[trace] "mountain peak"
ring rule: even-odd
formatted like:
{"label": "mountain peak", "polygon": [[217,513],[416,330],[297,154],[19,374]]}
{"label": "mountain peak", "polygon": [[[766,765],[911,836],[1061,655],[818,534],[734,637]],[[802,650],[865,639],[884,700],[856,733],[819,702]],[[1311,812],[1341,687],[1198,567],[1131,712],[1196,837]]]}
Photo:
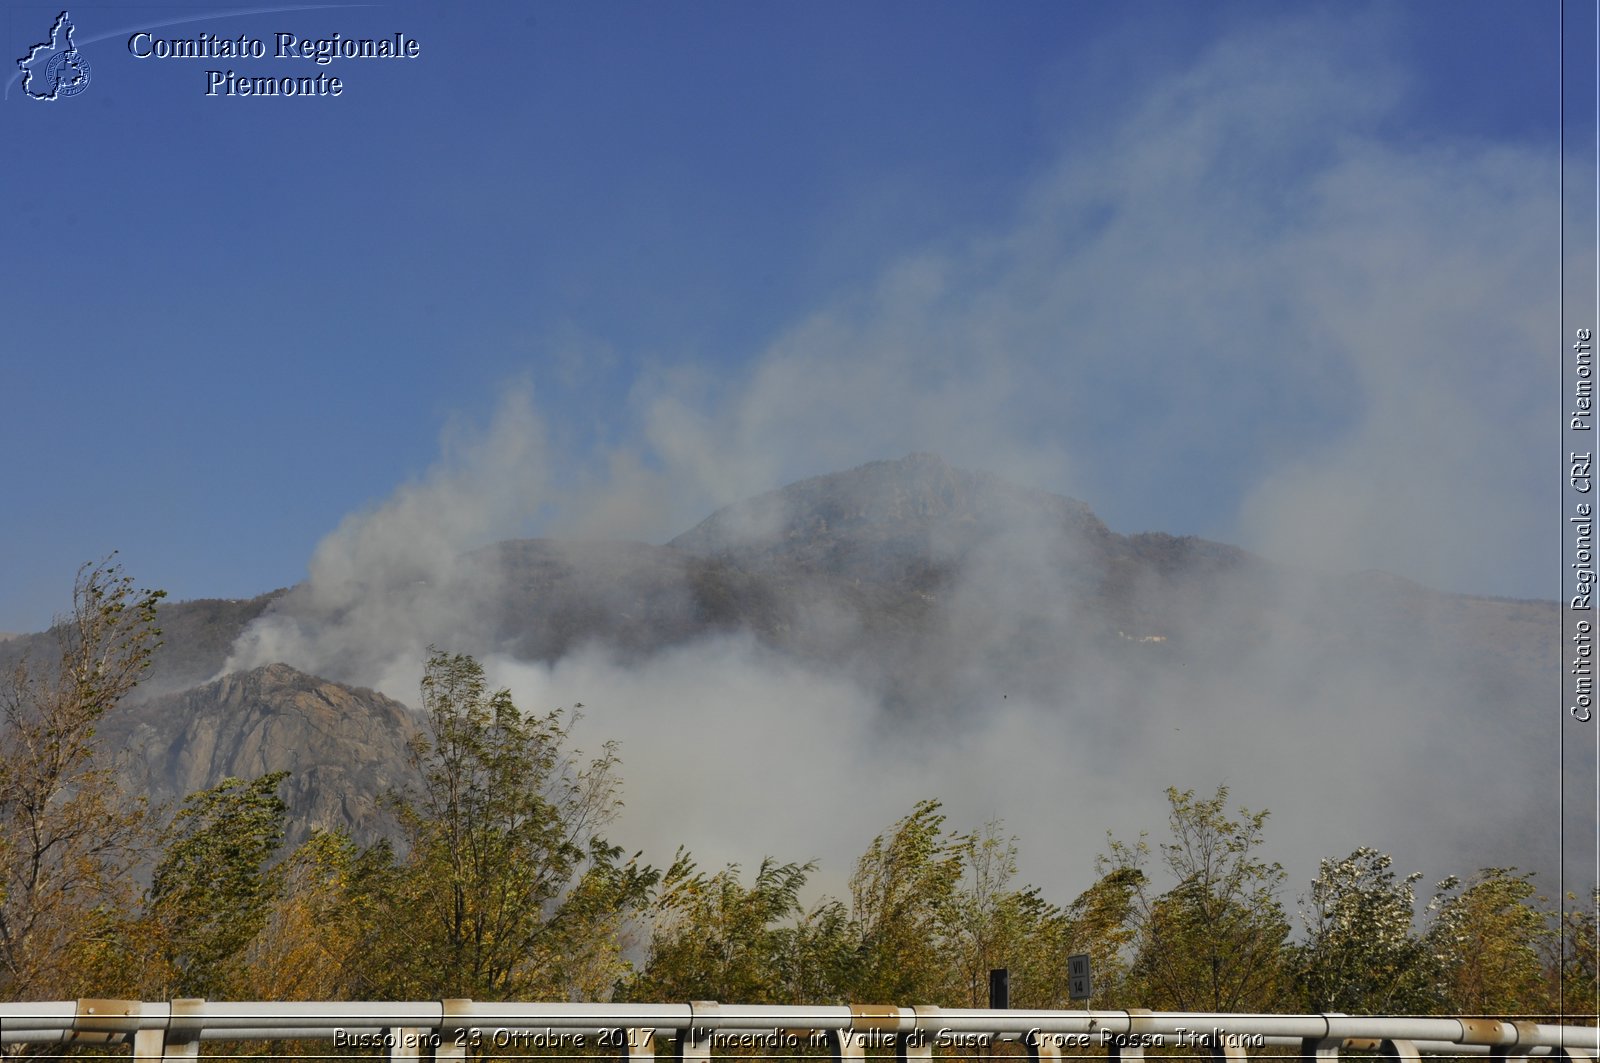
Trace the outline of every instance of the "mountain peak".
{"label": "mountain peak", "polygon": [[925,541],[936,527],[945,534],[980,533],[1019,522],[1048,524],[1060,530],[1101,539],[1110,534],[1086,504],[1073,499],[1021,487],[994,474],[958,469],[932,453],[916,452],[896,460],[875,461],[847,471],[810,478],[723,508],[668,544],[673,547],[700,556],[762,552],[810,544],[896,540]]}

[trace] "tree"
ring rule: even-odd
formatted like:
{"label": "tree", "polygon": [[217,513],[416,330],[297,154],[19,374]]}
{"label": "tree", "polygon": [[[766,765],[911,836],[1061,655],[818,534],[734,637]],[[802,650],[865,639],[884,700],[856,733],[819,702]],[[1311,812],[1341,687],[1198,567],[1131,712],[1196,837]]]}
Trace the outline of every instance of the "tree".
{"label": "tree", "polygon": [[963,883],[952,898],[948,917],[960,991],[966,1007],[987,1007],[989,970],[1010,965],[1000,959],[1011,954],[1019,932],[1017,895],[1007,889],[1016,872],[1017,847],[1014,838],[1002,837],[999,824],[991,822],[980,832],[960,840],[958,849],[964,870]]}
{"label": "tree", "polygon": [[1044,900],[1035,886],[1014,887],[1018,850],[1015,837],[1005,837],[1001,823],[993,821],[974,833],[958,839],[964,870],[963,882],[951,904],[948,947],[960,980],[956,1002],[969,1007],[988,1006],[988,972],[999,967],[1010,971],[1011,1006],[1029,1008],[1059,1007],[1067,998],[1067,980],[1065,939],[1071,925],[1064,912]]}
{"label": "tree", "polygon": [[117,790],[113,766],[95,755],[95,725],[135,687],[159,642],[155,609],[164,592],[138,589],[110,558],[79,570],[74,587],[72,613],[55,624],[57,658],[41,666],[24,658],[0,679],[0,931],[0,995],[7,999],[69,997],[92,988],[85,979],[114,944],[119,915],[130,901],[128,871],[135,862],[147,822],[144,804],[126,801]]}
{"label": "tree", "polygon": [[781,931],[778,938],[776,963],[783,1001],[790,1003],[847,1003],[852,999],[851,986],[859,939],[858,928],[849,917],[848,907],[838,900],[825,897],[810,909],[798,915],[793,925]]}
{"label": "tree", "polygon": [[1297,953],[1296,973],[1305,1008],[1312,1011],[1340,1011],[1350,1013],[1425,1013],[1440,1008],[1436,972],[1429,950],[1413,932],[1415,913],[1415,883],[1423,876],[1419,871],[1397,880],[1389,855],[1361,847],[1341,861],[1323,860],[1312,882],[1308,910],[1303,913],[1308,938]]}
{"label": "tree", "polygon": [[[1212,798],[1199,801],[1192,790],[1167,789],[1172,840],[1161,845],[1163,863],[1178,884],[1160,897],[1150,897],[1143,877],[1132,880],[1138,930],[1132,978],[1151,1008],[1176,1010],[1259,1011],[1281,1006],[1286,981],[1284,960],[1288,926],[1278,895],[1285,874],[1280,865],[1263,861],[1258,854],[1268,813],[1239,810],[1240,820],[1229,819],[1224,812],[1228,789],[1220,786]],[[1141,842],[1131,847],[1112,841],[1111,864],[1125,872],[1138,871],[1148,848]]]}
{"label": "tree", "polygon": [[589,845],[586,868],[554,907],[544,929],[546,963],[541,984],[552,987],[545,991],[560,999],[579,1000],[604,999],[632,966],[626,955],[633,941],[632,928],[661,876],[659,871],[638,861],[639,854],[624,860],[622,850],[597,838]]}
{"label": "tree", "polygon": [[361,965],[363,910],[358,883],[362,854],[344,831],[317,831],[271,870],[271,888],[254,937],[242,957],[246,981],[241,997],[262,1000],[327,1000],[365,996],[356,974]]}
{"label": "tree", "polygon": [[1441,971],[1443,996],[1448,1010],[1472,1014],[1537,1014],[1552,1010],[1541,955],[1555,931],[1551,926],[1551,914],[1538,906],[1531,873],[1518,873],[1516,868],[1485,868],[1463,889],[1453,877],[1442,882],[1430,909],[1436,914],[1424,939]]}
{"label": "tree", "polygon": [[276,790],[289,773],[279,770],[248,782],[231,778],[188,797],[169,828],[163,855],[155,867],[147,908],[159,936],[165,975],[156,996],[229,997],[245,980],[244,953],[265,923],[277,884],[267,867],[283,840],[287,808]]}
{"label": "tree", "polygon": [[1600,886],[1591,890],[1587,907],[1578,905],[1578,896],[1569,892],[1566,896],[1566,907],[1562,915],[1560,931],[1548,941],[1547,977],[1556,987],[1553,996],[1561,1005],[1561,1011],[1568,1016],[1594,1015],[1600,1011],[1600,919]]}
{"label": "tree", "polygon": [[743,884],[736,864],[708,877],[697,868],[682,851],[662,880],[655,906],[655,923],[646,965],[629,983],[624,994],[631,1000],[679,1000],[708,999],[744,1003],[789,1003],[787,976],[792,976],[794,957],[790,951],[797,929],[783,924],[802,913],[798,896],[814,866],[763,860],[749,887]]}
{"label": "tree", "polygon": [[964,837],[946,834],[940,801],[926,800],[918,803],[910,814],[898,822],[889,834],[876,837],[859,861],[851,882],[852,916],[860,935],[851,989],[855,1000],[941,1002],[952,993],[951,972],[944,944],[962,874]]}
{"label": "tree", "polygon": [[1147,880],[1144,872],[1136,866],[1118,866],[1105,856],[1096,861],[1101,878],[1068,906],[1065,942],[1058,955],[1085,953],[1089,955],[1093,974],[1092,1003],[1100,1007],[1115,1007],[1124,993],[1129,975],[1128,953],[1137,936],[1136,899],[1141,896]]}
{"label": "tree", "polygon": [[541,717],[523,714],[506,690],[489,693],[482,667],[471,657],[432,651],[421,685],[426,733],[415,740],[411,751],[423,783],[419,794],[396,796],[396,807],[410,846],[396,884],[399,928],[380,947],[393,957],[391,992],[425,996],[538,997],[609,987],[619,971],[620,953],[609,947],[611,971],[596,975],[597,954],[572,952],[618,930],[623,913],[643,902],[659,876],[652,870],[627,861],[599,833],[619,809],[615,747],[608,743],[599,757],[581,767],[567,746],[569,718],[558,710]]}

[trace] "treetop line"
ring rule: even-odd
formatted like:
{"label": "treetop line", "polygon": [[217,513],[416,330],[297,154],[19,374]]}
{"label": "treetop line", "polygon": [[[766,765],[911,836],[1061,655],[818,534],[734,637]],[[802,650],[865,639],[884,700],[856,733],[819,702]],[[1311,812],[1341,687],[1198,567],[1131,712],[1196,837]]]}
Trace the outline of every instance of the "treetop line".
{"label": "treetop line", "polygon": [[420,686],[424,730],[409,748],[419,787],[389,795],[401,838],[360,847],[342,830],[320,831],[285,853],[284,772],[220,782],[167,813],[120,789],[110,752],[96,748],[93,729],[133,688],[158,642],[158,592],[137,589],[111,560],[80,571],[53,661],[21,661],[0,679],[0,989],[8,1000],[126,999],[735,1001],[763,1006],[909,999],[943,1007],[978,1007],[987,997],[989,971],[1009,969],[1012,1005],[1022,1009],[1064,1009],[1071,1000],[1067,956],[1091,957],[1096,1006],[1200,1013],[1501,1014],[1595,1013],[1597,895],[1544,900],[1526,872],[1494,867],[1440,883],[1417,919],[1417,873],[1399,877],[1389,855],[1365,848],[1322,864],[1300,906],[1304,937],[1291,940],[1282,868],[1261,856],[1268,812],[1229,808],[1226,786],[1209,796],[1169,788],[1169,840],[1108,841],[1094,885],[1064,906],[1017,880],[1017,841],[997,822],[969,832],[950,829],[938,800],[925,800],[876,838],[857,861],[846,898],[799,899],[815,865],[764,858],[752,869],[704,870],[682,849],[668,867],[653,867],[606,839],[622,795],[616,747],[585,759],[569,746],[569,712],[528,713],[490,685],[473,657],[434,650]]}

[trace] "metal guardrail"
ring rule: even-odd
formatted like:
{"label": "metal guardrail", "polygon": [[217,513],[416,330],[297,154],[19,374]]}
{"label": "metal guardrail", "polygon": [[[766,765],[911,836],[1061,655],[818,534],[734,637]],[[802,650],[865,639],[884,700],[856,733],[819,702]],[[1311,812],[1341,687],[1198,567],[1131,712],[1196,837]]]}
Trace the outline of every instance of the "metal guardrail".
{"label": "metal guardrail", "polygon": [[669,1042],[676,1063],[709,1063],[714,1048],[781,1055],[802,1047],[827,1048],[838,1063],[861,1060],[869,1048],[893,1049],[899,1063],[929,1063],[938,1050],[964,1055],[984,1054],[995,1041],[1019,1042],[1033,1063],[1057,1063],[1066,1052],[1102,1050],[1111,1059],[1138,1060],[1149,1047],[1179,1047],[1222,1062],[1246,1059],[1249,1049],[1269,1049],[1313,1063],[1336,1063],[1340,1049],[1367,1049],[1397,1063],[1417,1063],[1423,1053],[1513,1060],[1534,1057],[1593,1063],[1600,1054],[1600,1028],[1474,1018],[1115,1011],[1036,1011],[866,1005],[802,1006],[731,1005],[705,1001],[677,1004],[608,1004],[484,1002],[462,999],[422,1002],[215,1002],[192,998],[161,1002],[85,999],[75,1001],[0,1004],[0,1045],[94,1044],[131,1046],[135,1060],[172,1061],[197,1058],[202,1042],[318,1040],[403,1060],[463,1060],[478,1050],[599,1053],[626,1063],[648,1063]]}

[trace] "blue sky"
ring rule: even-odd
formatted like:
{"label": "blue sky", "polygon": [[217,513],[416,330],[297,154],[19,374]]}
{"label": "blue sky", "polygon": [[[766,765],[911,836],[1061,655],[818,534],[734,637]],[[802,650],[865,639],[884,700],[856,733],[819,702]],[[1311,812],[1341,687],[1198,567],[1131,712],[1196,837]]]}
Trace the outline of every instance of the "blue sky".
{"label": "blue sky", "polygon": [[[431,486],[421,531],[452,550],[511,535],[568,534],[665,540],[720,504],[801,477],[921,449],[1084,499],[1117,531],[1164,530],[1238,542],[1301,566],[1388,569],[1449,590],[1553,598],[1559,589],[1560,378],[1549,344],[1556,307],[1556,5],[1552,2],[1262,3],[500,3],[379,3],[247,15],[268,5],[115,3],[70,8],[92,83],[72,99],[30,101],[12,77],[0,113],[4,149],[0,365],[0,631],[38,629],[65,606],[76,566],[118,549],[130,574],[179,598],[247,596],[302,580],[319,544],[344,521]],[[129,55],[128,35],[178,36],[386,36],[401,31],[421,44],[417,60],[156,60]],[[345,82],[340,98],[207,98],[206,69],[276,76],[333,73]],[[0,17],[9,62],[46,35],[60,7],[12,2]]]}

